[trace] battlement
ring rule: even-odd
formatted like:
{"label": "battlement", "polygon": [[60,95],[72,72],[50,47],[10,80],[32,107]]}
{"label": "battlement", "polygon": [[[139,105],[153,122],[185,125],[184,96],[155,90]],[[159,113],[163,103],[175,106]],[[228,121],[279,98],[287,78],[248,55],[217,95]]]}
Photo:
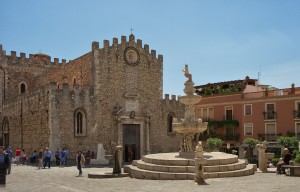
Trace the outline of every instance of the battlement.
{"label": "battlement", "polygon": [[136,43],[138,48],[144,49],[145,52],[150,54],[152,57],[156,58],[160,61],[162,62],[163,61],[163,57],[161,54],[157,55],[156,52],[156,50],[150,50],[148,44],[144,44],[144,47],[141,39],[137,39],[135,42],[135,37],[132,33],[129,37],[128,42],[126,36],[121,36],[121,42],[119,45],[118,41],[119,42],[118,38],[113,37],[115,38],[112,39],[112,43],[111,45],[109,40],[103,40],[103,47],[101,48],[99,46],[99,42],[94,41],[93,43],[92,41],[92,50],[96,50],[100,48],[100,49],[107,49],[111,47],[114,47],[118,45],[125,46],[127,46],[133,43]]}
{"label": "battlement", "polygon": [[8,65],[18,65],[23,66],[30,65],[28,66],[36,65],[41,66],[41,65],[59,66],[64,64],[67,63],[66,59],[61,59],[61,63],[58,58],[54,58],[52,61],[50,56],[42,53],[31,54],[30,53],[28,58],[26,55],[26,53],[20,52],[18,56],[16,51],[11,51],[10,54],[6,54],[6,52],[3,48],[2,44],[0,44],[0,51],[6,59],[8,63]]}
{"label": "battlement", "polygon": [[165,94],[164,97],[164,99],[162,100],[169,101],[179,101],[179,97],[181,96],[171,95],[171,100],[169,97],[170,95],[169,94]]}

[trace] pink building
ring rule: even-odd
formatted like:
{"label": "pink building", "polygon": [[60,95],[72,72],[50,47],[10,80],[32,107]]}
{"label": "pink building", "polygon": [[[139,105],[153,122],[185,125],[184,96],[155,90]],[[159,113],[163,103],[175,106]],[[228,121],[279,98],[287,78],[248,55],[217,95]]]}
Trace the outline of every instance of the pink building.
{"label": "pink building", "polygon": [[224,142],[224,148],[229,142],[231,147],[237,147],[243,142],[246,137],[254,138],[259,140],[276,141],[277,136],[297,136],[300,141],[300,87],[295,88],[293,83],[291,88],[282,89],[268,88],[268,86],[258,85],[257,79],[251,79],[247,76],[244,80],[240,80],[225,82],[196,86],[196,93],[202,96],[202,100],[196,105],[196,117],[209,122],[210,128],[204,134],[200,135],[200,139],[205,139],[213,135],[221,138]]}

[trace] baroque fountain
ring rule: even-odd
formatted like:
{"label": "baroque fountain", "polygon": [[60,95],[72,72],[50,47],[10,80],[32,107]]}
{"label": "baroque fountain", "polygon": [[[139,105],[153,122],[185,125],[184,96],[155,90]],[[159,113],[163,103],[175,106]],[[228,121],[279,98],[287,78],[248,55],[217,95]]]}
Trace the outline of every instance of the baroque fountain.
{"label": "baroque fountain", "polygon": [[193,158],[195,156],[194,151],[193,143],[194,137],[200,133],[204,132],[207,128],[207,122],[203,123],[201,119],[195,119],[195,104],[196,104],[201,101],[201,96],[194,95],[194,83],[192,80],[192,74],[190,74],[188,69],[188,65],[185,65],[185,69],[183,70],[184,74],[184,76],[188,78],[188,80],[183,84],[185,85],[184,92],[187,95],[179,97],[179,102],[185,105],[185,118],[180,121],[182,122],[177,122],[177,119],[174,118],[172,125],[175,132],[180,134],[183,135],[183,139],[181,145],[181,149],[179,153],[179,157]]}
{"label": "baroque fountain", "polygon": [[184,84],[185,86],[184,91],[186,95],[179,98],[179,102],[185,105],[185,118],[179,121],[174,118],[172,125],[174,131],[182,136],[181,148],[178,156],[178,152],[170,153],[165,153],[149,154],[144,156],[139,160],[134,160],[131,165],[124,165],[124,173],[129,173],[130,177],[140,179],[176,180],[194,180],[199,184],[203,184],[205,183],[204,179],[213,178],[243,176],[254,174],[255,165],[248,165],[246,160],[240,159],[235,155],[218,152],[203,152],[202,141],[199,141],[197,147],[193,146],[193,141],[196,135],[203,132],[207,129],[207,123],[202,122],[202,119],[195,119],[195,104],[201,101],[201,96],[194,95],[194,84],[192,80],[192,75],[189,73],[187,64],[185,65],[184,76],[189,79]]}

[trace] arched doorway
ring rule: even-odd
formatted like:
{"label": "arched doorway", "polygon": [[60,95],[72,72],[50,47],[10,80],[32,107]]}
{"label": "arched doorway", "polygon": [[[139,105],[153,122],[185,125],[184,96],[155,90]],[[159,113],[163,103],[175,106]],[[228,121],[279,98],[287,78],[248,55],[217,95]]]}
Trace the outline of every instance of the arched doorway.
{"label": "arched doorway", "polygon": [[[9,146],[9,124],[8,119],[6,116],[3,121],[2,128],[2,132],[0,140],[0,144],[3,144],[3,146]],[[2,139],[2,143],[1,141]]]}

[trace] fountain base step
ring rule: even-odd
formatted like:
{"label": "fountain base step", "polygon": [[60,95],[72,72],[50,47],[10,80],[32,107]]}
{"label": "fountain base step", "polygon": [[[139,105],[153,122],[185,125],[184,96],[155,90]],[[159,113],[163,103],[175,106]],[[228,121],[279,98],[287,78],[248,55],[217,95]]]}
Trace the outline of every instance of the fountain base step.
{"label": "fountain base step", "polygon": [[[132,163],[132,165],[128,165],[124,166],[124,172],[129,173],[130,177],[140,179],[146,179],[169,180],[183,180],[185,179],[190,180],[194,179],[195,175],[194,170],[195,172],[194,162],[196,162],[192,159],[184,158],[178,156],[178,153],[163,153],[159,154],[152,154],[144,156],[142,160],[137,160]],[[229,154],[217,152],[210,153],[203,153],[206,160],[206,163],[204,167],[204,171],[205,178],[213,178],[230,177],[245,176],[249,175],[254,174],[254,170],[253,165],[248,165],[245,160],[238,159],[236,155]]]}

